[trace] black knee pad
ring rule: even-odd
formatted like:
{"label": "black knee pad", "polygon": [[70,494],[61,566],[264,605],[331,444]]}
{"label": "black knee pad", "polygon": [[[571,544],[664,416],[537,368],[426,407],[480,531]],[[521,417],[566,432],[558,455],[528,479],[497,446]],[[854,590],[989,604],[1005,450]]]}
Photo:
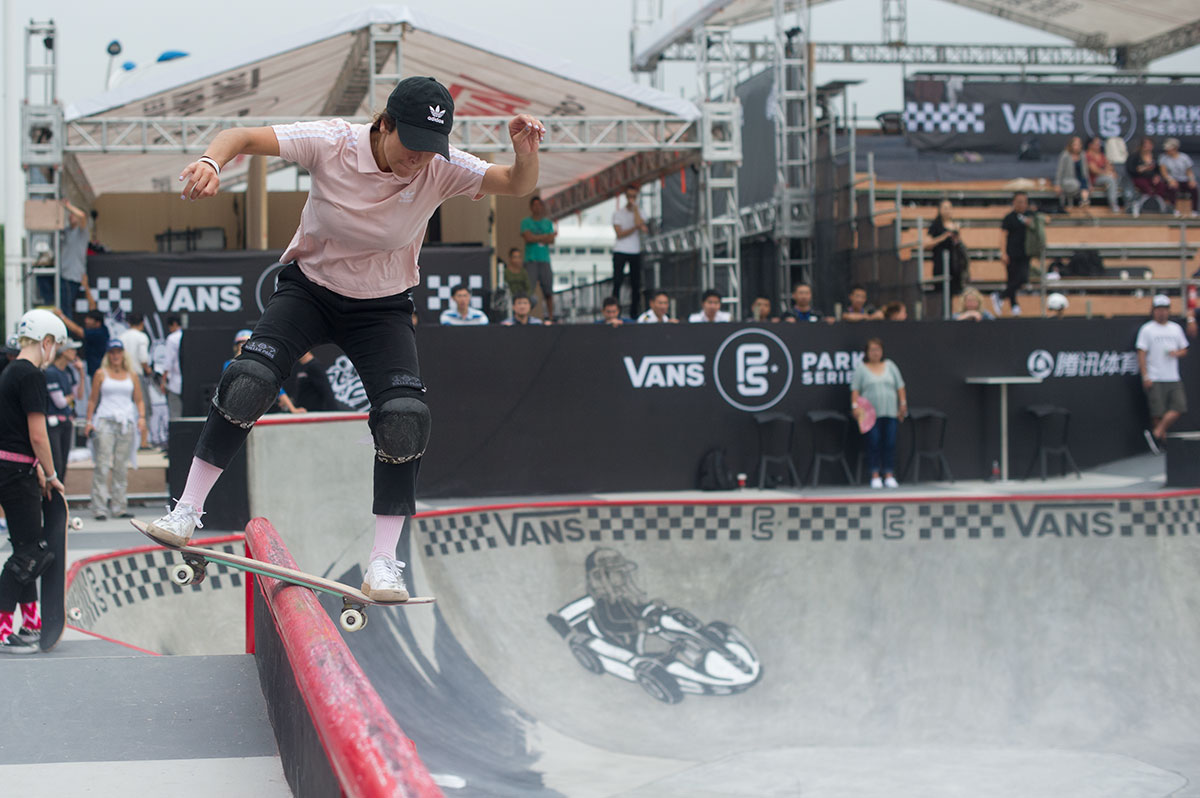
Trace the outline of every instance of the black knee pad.
{"label": "black knee pad", "polygon": [[281,381],[273,369],[263,363],[251,358],[240,358],[233,361],[223,374],[213,398],[213,405],[226,420],[248,430],[277,400]]}
{"label": "black knee pad", "polygon": [[424,454],[430,434],[431,418],[427,405],[418,398],[405,396],[390,399],[382,403],[378,409],[372,411],[371,426],[375,443],[377,460],[387,463],[398,464],[415,460]]}
{"label": "black knee pad", "polygon": [[54,562],[55,556],[45,541],[38,541],[38,543],[23,547],[12,555],[5,564],[4,568],[20,585],[27,585],[32,583],[42,575],[50,566]]}

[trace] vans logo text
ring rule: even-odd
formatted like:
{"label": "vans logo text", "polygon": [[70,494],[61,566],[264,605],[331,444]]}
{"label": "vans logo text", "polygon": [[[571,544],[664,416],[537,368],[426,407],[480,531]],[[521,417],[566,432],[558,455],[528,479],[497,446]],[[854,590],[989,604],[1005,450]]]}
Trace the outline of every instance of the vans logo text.
{"label": "vans logo text", "polygon": [[235,312],[242,310],[241,286],[243,277],[170,277],[164,286],[160,285],[158,278],[150,277],[148,283],[156,309],[159,313],[180,312]]}
{"label": "vans logo text", "polygon": [[1075,133],[1074,104],[1043,104],[1021,103],[1014,110],[1011,105],[1004,103],[1002,109],[1010,132],[1017,134],[1031,133],[1040,134],[1057,134],[1062,135]]}
{"label": "vans logo text", "polygon": [[645,356],[637,365],[632,357],[626,356],[623,361],[633,388],[674,387],[700,387],[704,385],[704,355],[670,355],[668,356]]}

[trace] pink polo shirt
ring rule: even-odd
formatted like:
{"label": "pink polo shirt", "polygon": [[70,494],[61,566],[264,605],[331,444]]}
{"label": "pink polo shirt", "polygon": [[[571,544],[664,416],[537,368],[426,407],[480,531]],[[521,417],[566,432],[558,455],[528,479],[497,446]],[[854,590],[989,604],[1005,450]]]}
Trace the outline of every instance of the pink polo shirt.
{"label": "pink polo shirt", "polygon": [[370,126],[336,119],[274,126],[282,158],[304,166],[312,176],[311,186],[297,231],[280,261],[286,263],[295,260],[308,279],[341,295],[359,300],[400,294],[420,283],[418,259],[428,220],[444,199],[464,195],[480,200],[482,178],[490,164],[451,146],[449,160],[436,155],[429,165],[413,178],[403,179],[379,169],[370,148]]}

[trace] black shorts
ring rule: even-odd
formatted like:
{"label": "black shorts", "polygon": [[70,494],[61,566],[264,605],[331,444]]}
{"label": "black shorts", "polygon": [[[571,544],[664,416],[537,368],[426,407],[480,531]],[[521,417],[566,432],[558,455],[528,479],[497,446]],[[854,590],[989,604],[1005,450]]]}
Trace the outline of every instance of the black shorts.
{"label": "black shorts", "polygon": [[243,346],[242,356],[265,362],[276,371],[281,381],[287,379],[299,357],[317,345],[332,342],[341,348],[352,362],[360,377],[372,407],[378,407],[388,393],[425,392],[420,374],[412,316],[415,307],[409,292],[373,299],[350,299],[318,285],[307,278],[293,261],[280,270],[276,289],[261,319],[255,326],[251,340]]}

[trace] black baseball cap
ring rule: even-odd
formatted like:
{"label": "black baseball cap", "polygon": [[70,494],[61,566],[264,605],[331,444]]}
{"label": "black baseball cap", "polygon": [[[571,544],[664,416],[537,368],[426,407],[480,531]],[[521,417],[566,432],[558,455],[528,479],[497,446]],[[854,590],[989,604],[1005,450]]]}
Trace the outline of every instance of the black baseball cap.
{"label": "black baseball cap", "polygon": [[389,97],[386,108],[388,114],[396,125],[398,135],[404,146],[412,150],[437,153],[449,160],[449,144],[448,137],[453,124],[454,102],[448,90],[433,77],[412,77],[401,80]]}

